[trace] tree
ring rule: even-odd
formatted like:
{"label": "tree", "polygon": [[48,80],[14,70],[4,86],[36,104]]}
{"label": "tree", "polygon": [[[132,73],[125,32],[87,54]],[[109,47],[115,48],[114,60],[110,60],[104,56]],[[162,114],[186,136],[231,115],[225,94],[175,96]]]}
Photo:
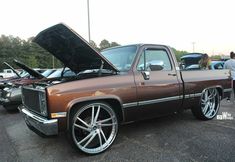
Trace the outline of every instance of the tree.
{"label": "tree", "polygon": [[100,49],[99,48],[93,40],[92,39],[89,43],[92,47],[98,51],[100,51]]}
{"label": "tree", "polygon": [[[8,67],[3,65],[3,62],[7,62],[15,68],[19,68],[13,62],[14,59],[21,61],[31,67],[36,68],[51,68],[52,66],[52,55],[48,52],[36,44],[32,42],[33,38],[34,37],[29,38],[27,41],[19,38],[20,37],[17,37],[1,35],[0,38],[0,70]],[[62,66],[61,62],[57,59],[55,59],[55,68],[62,67]]]}
{"label": "tree", "polygon": [[210,58],[213,60],[221,60],[222,59],[221,55],[212,55]]}
{"label": "tree", "polygon": [[180,58],[184,55],[190,52],[185,51],[181,51],[177,50],[174,48],[172,48],[172,49],[175,54],[177,61],[180,62]]}
{"label": "tree", "polygon": [[120,46],[121,45],[116,42],[111,42],[110,45],[110,47]]}
{"label": "tree", "polygon": [[102,50],[110,47],[110,44],[108,40],[104,39],[104,41],[103,39],[99,45],[100,47],[100,50]]}

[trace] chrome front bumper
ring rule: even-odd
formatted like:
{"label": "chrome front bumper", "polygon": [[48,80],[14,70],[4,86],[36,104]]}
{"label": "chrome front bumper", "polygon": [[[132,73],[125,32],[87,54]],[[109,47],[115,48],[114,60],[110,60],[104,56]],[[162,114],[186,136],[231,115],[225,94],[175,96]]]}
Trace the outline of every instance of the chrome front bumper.
{"label": "chrome front bumper", "polygon": [[31,112],[24,107],[25,106],[20,106],[19,109],[22,114],[23,114],[24,118],[25,121],[29,128],[34,131],[38,134],[38,133],[42,133],[42,134],[47,136],[56,135],[58,134],[58,119],[47,119]]}

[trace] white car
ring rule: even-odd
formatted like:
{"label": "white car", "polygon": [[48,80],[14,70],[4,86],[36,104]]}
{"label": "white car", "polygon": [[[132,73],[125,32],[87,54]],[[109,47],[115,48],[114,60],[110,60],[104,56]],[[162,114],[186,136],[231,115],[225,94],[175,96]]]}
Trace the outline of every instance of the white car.
{"label": "white car", "polygon": [[16,75],[12,69],[3,69],[3,72],[0,73],[0,78],[7,78],[11,77],[16,76]]}

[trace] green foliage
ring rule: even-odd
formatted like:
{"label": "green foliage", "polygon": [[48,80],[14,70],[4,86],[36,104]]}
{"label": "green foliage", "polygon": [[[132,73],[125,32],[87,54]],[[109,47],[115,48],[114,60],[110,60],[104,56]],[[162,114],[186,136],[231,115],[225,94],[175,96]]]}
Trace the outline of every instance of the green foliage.
{"label": "green foliage", "polygon": [[177,50],[174,48],[172,48],[172,49],[175,54],[177,61],[180,62],[180,58],[184,55],[190,52],[185,51],[181,51]]}
{"label": "green foliage", "polygon": [[100,50],[102,50],[110,47],[110,44],[108,40],[105,39],[101,41],[99,45],[100,46]]}
{"label": "green foliage", "polygon": [[221,60],[222,59],[221,55],[212,55],[210,58],[213,60]]}
{"label": "green foliage", "polygon": [[111,42],[110,45],[110,47],[120,46],[121,45],[116,42]]}
{"label": "green foliage", "polygon": [[105,39],[101,41],[99,45],[100,49],[99,47],[100,51],[102,51],[104,49],[117,46],[119,46],[121,45],[116,42],[111,42],[111,43],[107,40]]}
{"label": "green foliage", "polygon": [[[21,61],[27,65],[34,68],[52,68],[52,55],[48,52],[43,49],[36,44],[32,42],[33,38],[34,37],[29,38],[27,41],[23,40],[18,37],[9,36],[1,35],[0,40],[0,69],[8,68],[3,64],[3,62],[7,62],[15,68],[19,68],[13,62],[14,59]],[[61,67],[61,64],[59,60],[55,59],[55,67]]]}
{"label": "green foliage", "polygon": [[92,47],[98,51],[100,51],[100,49],[99,48],[93,40],[92,40],[89,42]]}

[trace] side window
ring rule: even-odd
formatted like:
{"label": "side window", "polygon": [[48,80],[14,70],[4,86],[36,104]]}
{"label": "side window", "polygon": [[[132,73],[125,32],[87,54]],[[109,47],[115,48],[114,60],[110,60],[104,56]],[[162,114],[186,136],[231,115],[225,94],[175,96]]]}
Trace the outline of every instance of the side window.
{"label": "side window", "polygon": [[220,63],[214,65],[214,69],[223,69],[223,65]]}
{"label": "side window", "polygon": [[7,73],[11,73],[11,70],[7,70]]}
{"label": "side window", "polygon": [[142,70],[153,71],[168,70],[172,70],[172,66],[171,65],[170,60],[166,51],[165,50],[157,49],[146,49],[141,55],[139,62],[137,66],[137,70],[142,71]]}

